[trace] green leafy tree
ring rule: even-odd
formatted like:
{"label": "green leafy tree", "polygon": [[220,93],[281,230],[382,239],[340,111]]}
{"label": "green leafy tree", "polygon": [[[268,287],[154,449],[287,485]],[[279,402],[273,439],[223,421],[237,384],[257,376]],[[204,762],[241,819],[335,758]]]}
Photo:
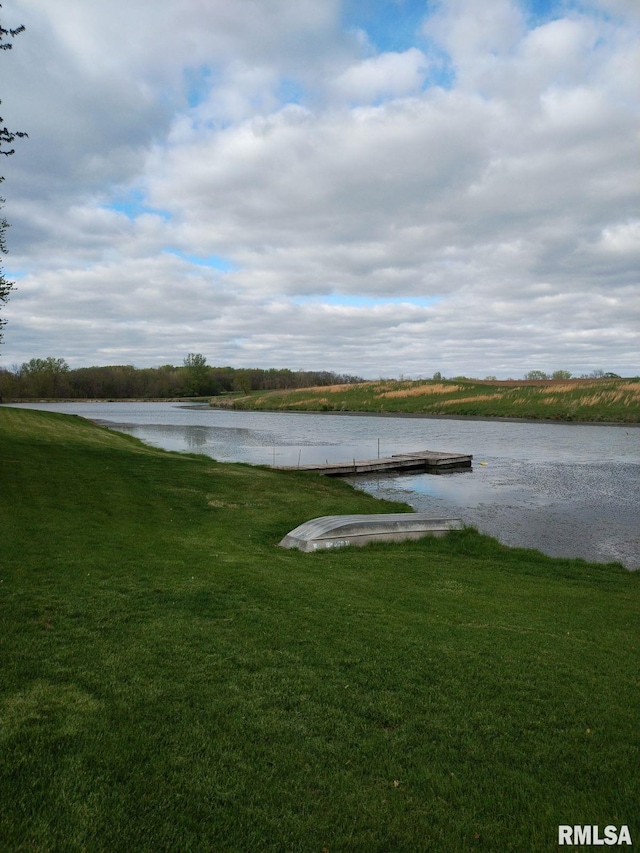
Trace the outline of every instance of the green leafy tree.
{"label": "green leafy tree", "polygon": [[209,378],[209,370],[206,357],[198,353],[189,353],[184,360],[184,366],[187,370],[188,379],[187,383],[186,394],[195,396],[205,394]]}
{"label": "green leafy tree", "polygon": [[552,373],[552,379],[557,380],[561,380],[570,379],[572,375],[570,371],[564,370],[557,370]]}
{"label": "green leafy tree", "polygon": [[526,374],[524,378],[528,380],[541,380],[549,378],[548,374],[541,370],[531,370]]}
{"label": "green leafy tree", "polygon": [[33,358],[28,362],[22,364],[19,372],[27,391],[27,396],[54,398],[64,395],[68,388],[67,375],[70,370],[69,366],[63,358],[55,358],[50,356],[44,359],[38,358]]}
{"label": "green leafy tree", "polygon": [[250,371],[243,369],[241,369],[235,372],[235,389],[247,395],[252,391],[252,384]]}

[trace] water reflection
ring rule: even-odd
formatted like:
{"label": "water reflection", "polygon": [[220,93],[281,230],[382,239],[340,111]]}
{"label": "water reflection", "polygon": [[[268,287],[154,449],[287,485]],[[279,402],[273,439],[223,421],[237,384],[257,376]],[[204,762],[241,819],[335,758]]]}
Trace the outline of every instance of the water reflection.
{"label": "water reflection", "polygon": [[462,480],[458,474],[438,478],[427,475],[362,479],[357,485],[372,494],[392,500],[402,500],[417,510],[455,516],[510,545],[535,548],[553,556],[579,557],[600,562],[618,561],[629,568],[640,567],[640,528],[638,510],[640,503],[640,465],[605,464],[575,465],[546,463],[526,464],[490,457],[486,467],[476,467],[468,478]]}
{"label": "water reflection", "polygon": [[[100,418],[92,418],[95,422],[132,435],[152,445],[177,451],[211,449],[218,447],[224,451],[229,445],[241,447],[264,447],[264,442],[254,430],[239,427],[227,428],[198,425],[166,424],[141,424],[113,421]],[[275,437],[271,436],[269,443],[273,443]],[[204,455],[215,455],[213,452]]]}

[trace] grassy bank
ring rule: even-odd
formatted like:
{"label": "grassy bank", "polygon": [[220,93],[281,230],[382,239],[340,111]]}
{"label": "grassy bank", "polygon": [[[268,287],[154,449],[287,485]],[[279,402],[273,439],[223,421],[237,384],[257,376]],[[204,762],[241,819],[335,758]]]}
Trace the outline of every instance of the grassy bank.
{"label": "grassy bank", "polygon": [[508,549],[470,530],[439,539],[307,555],[275,547],[280,538],[299,522],[323,514],[397,510],[341,483],[298,472],[288,474],[158,451],[74,417],[0,408],[1,639],[0,726],[0,851],[176,852],[233,851],[410,851],[555,851],[558,824],[628,824],[638,844],[637,679],[639,575],[611,566],[547,558],[535,552]]}
{"label": "grassy bank", "polygon": [[640,379],[599,379],[590,380],[480,381],[476,380],[406,381],[389,380],[295,390],[262,392],[236,400],[233,404],[235,408],[275,410],[380,412],[387,413],[414,413],[479,417],[501,417],[571,421],[640,422]]}

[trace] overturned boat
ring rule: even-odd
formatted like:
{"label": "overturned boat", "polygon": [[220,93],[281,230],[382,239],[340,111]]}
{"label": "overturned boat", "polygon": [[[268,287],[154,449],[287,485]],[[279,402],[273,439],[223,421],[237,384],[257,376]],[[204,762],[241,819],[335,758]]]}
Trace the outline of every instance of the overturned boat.
{"label": "overturned boat", "polygon": [[463,528],[461,519],[434,517],[424,513],[389,513],[385,514],[323,516],[312,519],[291,530],[278,544],[285,548],[295,548],[307,552],[353,545],[361,546],[373,541],[396,542],[421,538],[427,535],[444,535],[452,530],[459,530]]}

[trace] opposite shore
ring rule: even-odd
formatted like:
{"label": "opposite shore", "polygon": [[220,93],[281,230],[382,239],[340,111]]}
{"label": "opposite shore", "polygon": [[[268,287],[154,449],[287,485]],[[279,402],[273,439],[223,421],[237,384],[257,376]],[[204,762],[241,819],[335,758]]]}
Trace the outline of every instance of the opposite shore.
{"label": "opposite shore", "polygon": [[[298,414],[302,413],[351,416],[419,418],[441,420],[491,421],[520,423],[581,424],[596,426],[640,427],[640,410],[635,414],[631,412],[632,420],[619,419],[593,418],[570,416],[542,417],[511,414],[492,415],[484,414],[451,413],[395,410],[389,411],[358,409],[335,409],[320,405],[316,408],[308,404],[299,407],[294,405],[283,407],[281,398],[284,394],[298,392],[268,392],[273,395],[273,406],[265,405],[265,394],[228,397],[165,397],[142,398],[138,397],[122,398],[109,397],[77,398],[54,398],[48,397],[26,398],[8,398],[0,401],[0,405],[19,405],[24,406],[44,404],[61,404],[120,403],[142,404],[149,403],[178,403],[186,405],[207,405],[213,409],[241,411],[251,410],[269,412]],[[318,393],[322,388],[307,389]]]}

